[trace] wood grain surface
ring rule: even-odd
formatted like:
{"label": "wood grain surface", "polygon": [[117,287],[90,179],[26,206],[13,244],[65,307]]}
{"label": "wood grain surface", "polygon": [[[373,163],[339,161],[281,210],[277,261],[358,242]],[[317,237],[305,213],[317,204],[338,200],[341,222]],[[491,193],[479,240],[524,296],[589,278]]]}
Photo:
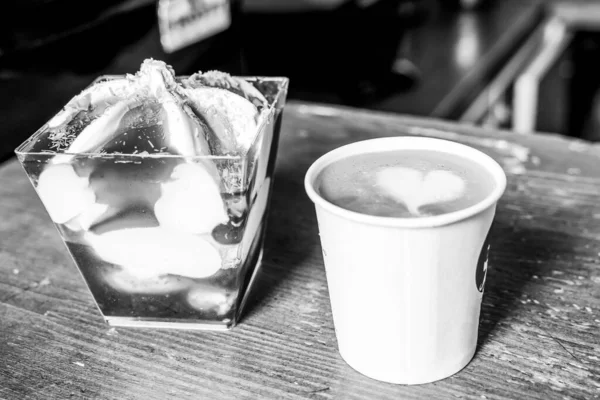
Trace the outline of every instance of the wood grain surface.
{"label": "wood grain surface", "polygon": [[[241,323],[229,333],[109,328],[103,321],[85,285],[23,171],[14,160],[0,168],[0,399],[499,399],[600,399],[600,147],[547,135],[522,136],[506,132],[490,131],[446,122],[295,103],[287,106],[282,130],[263,268]],[[508,189],[499,204],[493,232],[490,265],[483,302],[478,350],[472,362],[458,374],[437,383],[415,386],[390,385],[364,377],[345,364],[337,350],[313,206],[303,191],[303,177],[309,165],[320,155],[343,144],[367,138],[395,135],[422,135],[451,139],[482,150],[499,161],[508,174]]]}

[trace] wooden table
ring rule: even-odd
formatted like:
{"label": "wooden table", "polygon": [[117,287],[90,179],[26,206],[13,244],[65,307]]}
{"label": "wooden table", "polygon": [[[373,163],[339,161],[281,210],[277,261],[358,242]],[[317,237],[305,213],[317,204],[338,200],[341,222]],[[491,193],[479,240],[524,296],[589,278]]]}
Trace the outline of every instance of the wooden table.
{"label": "wooden table", "polygon": [[[0,168],[0,399],[454,399],[600,399],[600,147],[547,135],[521,136],[506,132],[490,131],[438,121],[295,103],[286,108],[263,268],[243,320],[231,333],[110,328],[104,323],[88,291],[24,173],[14,160]],[[472,362],[455,376],[435,383],[417,386],[402,386],[383,383],[362,376],[347,365],[338,355],[313,207],[303,190],[303,175],[312,161],[331,149],[356,140],[389,135],[424,135],[456,140],[486,151],[504,166],[510,183],[498,206],[487,285],[483,302],[478,352]]]}

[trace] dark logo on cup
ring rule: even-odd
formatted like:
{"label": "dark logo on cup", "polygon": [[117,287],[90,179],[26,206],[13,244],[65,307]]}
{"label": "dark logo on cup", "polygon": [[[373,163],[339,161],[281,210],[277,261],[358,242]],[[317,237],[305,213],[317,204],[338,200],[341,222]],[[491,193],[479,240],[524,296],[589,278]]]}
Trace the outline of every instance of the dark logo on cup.
{"label": "dark logo on cup", "polygon": [[488,260],[490,245],[489,241],[490,237],[489,231],[485,240],[481,250],[477,265],[476,272],[475,280],[476,286],[479,292],[483,292],[487,273],[488,265]]}

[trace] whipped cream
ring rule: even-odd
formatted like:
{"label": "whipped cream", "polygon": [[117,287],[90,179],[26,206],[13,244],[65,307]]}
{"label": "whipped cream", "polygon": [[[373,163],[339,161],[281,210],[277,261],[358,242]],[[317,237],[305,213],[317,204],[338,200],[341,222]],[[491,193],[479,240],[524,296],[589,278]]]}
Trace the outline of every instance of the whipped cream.
{"label": "whipped cream", "polygon": [[221,268],[221,258],[218,250],[202,237],[174,232],[160,227],[150,227],[148,228],[129,228],[111,231],[100,234],[87,232],[85,236],[87,242],[91,244],[94,250],[103,260],[121,267],[129,274],[141,278],[153,278],[168,274],[183,276],[191,278],[204,278],[212,275]]}
{"label": "whipped cream", "polygon": [[[181,81],[176,79],[174,70],[163,62],[150,59],[143,62],[139,72],[125,77],[99,82],[84,91],[73,99],[47,124],[47,128],[53,130],[52,137],[55,142],[63,144],[57,151],[70,154],[56,157],[54,163],[69,162],[72,153],[98,153],[107,152],[107,144],[119,141],[119,137],[128,133],[128,126],[122,126],[126,120],[125,116],[148,103],[158,103],[162,108],[162,119],[159,123],[163,130],[163,135],[152,146],[156,151],[185,156],[228,155],[245,155],[257,136],[261,123],[268,112],[266,99],[252,84],[222,72],[210,71],[204,74],[199,73]],[[74,133],[68,127],[82,112],[87,118],[83,129]],[[153,125],[156,121],[148,121],[148,125]],[[64,135],[70,135],[67,141]]]}
{"label": "whipped cream", "polygon": [[155,216],[162,227],[176,231],[194,234],[210,233],[216,225],[228,223],[228,216],[218,189],[215,185],[215,179],[202,164],[193,164],[180,164],[175,167],[169,180],[161,185],[162,195],[155,204],[154,209]]}
{"label": "whipped cream", "polygon": [[59,165],[50,165],[42,171],[38,179],[36,190],[42,202],[45,206],[51,218],[55,223],[60,224],[65,223],[83,212],[88,208],[93,206],[96,198],[95,194],[89,187],[89,183],[88,178],[79,176],[70,164],[61,164]]}

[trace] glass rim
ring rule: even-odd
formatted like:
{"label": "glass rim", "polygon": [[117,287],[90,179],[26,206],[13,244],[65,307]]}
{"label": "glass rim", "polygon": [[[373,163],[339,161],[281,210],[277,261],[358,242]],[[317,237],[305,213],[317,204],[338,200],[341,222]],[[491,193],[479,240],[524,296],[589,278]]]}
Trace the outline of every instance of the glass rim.
{"label": "glass rim", "polygon": [[[412,136],[398,136],[394,137],[384,137],[364,140],[348,144],[332,150],[318,158],[309,168],[305,175],[304,184],[306,193],[315,205],[344,219],[371,225],[402,228],[431,228],[448,225],[466,220],[495,206],[505,191],[507,183],[506,174],[502,168],[493,158],[481,151],[470,146],[448,140],[430,137]],[[315,186],[320,175],[325,168],[334,162],[353,155],[391,151],[396,150],[431,150],[443,152],[461,157],[474,164],[485,168],[495,182],[495,186],[485,198],[473,205],[459,210],[439,215],[420,217],[395,217],[375,216],[348,210],[332,203],[327,200],[320,194]]]}

